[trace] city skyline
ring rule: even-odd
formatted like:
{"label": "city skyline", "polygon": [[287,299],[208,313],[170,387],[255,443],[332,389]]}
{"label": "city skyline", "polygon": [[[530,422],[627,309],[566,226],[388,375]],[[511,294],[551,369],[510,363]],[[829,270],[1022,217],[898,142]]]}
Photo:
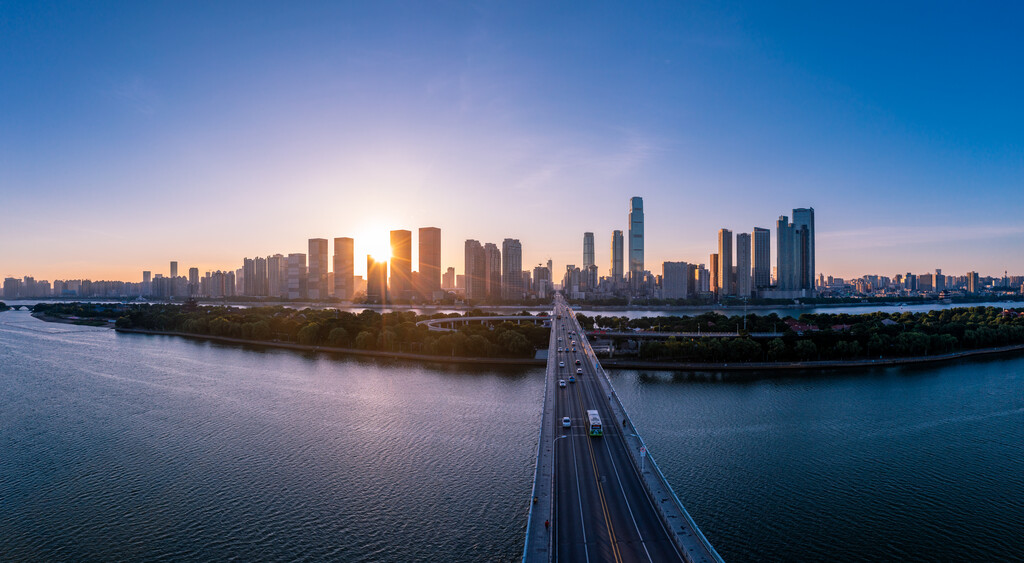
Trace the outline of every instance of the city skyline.
{"label": "city skyline", "polygon": [[[7,108],[0,134],[0,188],[9,212],[0,223],[0,275],[46,278],[137,279],[141,270],[159,271],[174,258],[202,271],[223,269],[245,256],[302,253],[310,237],[353,237],[356,275],[365,274],[362,256],[385,257],[389,231],[429,224],[442,228],[444,264],[457,266],[463,240],[521,240],[525,263],[579,264],[579,232],[595,233],[596,262],[604,276],[611,230],[629,231],[620,202],[636,194],[646,199],[645,266],[678,260],[696,261],[715,245],[716,230],[771,225],[763,210],[813,204],[819,220],[815,271],[848,277],[904,271],[1019,271],[1024,229],[1019,223],[1023,113],[1015,98],[1022,79],[1012,72],[1024,51],[1010,5],[992,13],[871,5],[852,15],[830,5],[808,10],[753,5],[632,7],[590,4],[551,13],[538,6],[462,6],[418,4],[396,12],[380,6],[263,7],[241,21],[225,9],[213,9],[203,18],[162,6],[46,8],[27,4],[7,8],[0,71],[19,78],[0,86],[0,104]],[[559,210],[559,219],[532,226]],[[979,40],[952,41],[964,33]]]}

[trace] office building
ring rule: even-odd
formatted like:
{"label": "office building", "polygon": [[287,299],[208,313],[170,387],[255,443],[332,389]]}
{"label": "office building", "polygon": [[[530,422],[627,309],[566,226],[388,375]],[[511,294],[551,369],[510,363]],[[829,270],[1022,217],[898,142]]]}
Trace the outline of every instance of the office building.
{"label": "office building", "polygon": [[662,287],[662,298],[667,299],[686,299],[689,295],[689,288],[691,284],[690,267],[686,262],[663,262]]}
{"label": "office building", "polygon": [[170,264],[170,277],[175,279],[178,275],[178,262],[176,261],[171,261]]}
{"label": "office building", "polygon": [[629,267],[630,279],[634,281],[634,285],[638,283],[643,277],[644,265],[644,221],[643,202],[641,197],[634,197],[630,199],[629,228]]}
{"label": "office building", "polygon": [[500,299],[502,295],[502,282],[501,277],[502,267],[501,252],[495,244],[491,243],[486,243],[483,249],[484,253],[485,271],[485,290],[486,298],[491,299]]}
{"label": "office building", "polygon": [[465,243],[465,268],[464,272],[465,298],[469,300],[479,301],[485,299],[487,295],[486,284],[486,270],[484,249],[478,240],[469,239]]}
{"label": "office building", "polygon": [[442,286],[441,261],[441,229],[434,227],[421,227],[418,233],[419,290],[424,297],[429,300],[439,299]]}
{"label": "office building", "polygon": [[448,267],[446,271],[442,276],[442,288],[445,290],[451,290],[456,289],[456,273],[454,267]]}
{"label": "office building", "polygon": [[967,273],[966,280],[967,293],[978,293],[981,289],[979,277],[979,273],[971,271]]}
{"label": "office building", "polygon": [[405,300],[410,298],[412,293],[411,256],[411,230],[391,230],[390,235],[390,243],[391,249],[389,295],[391,299]]}
{"label": "office building", "polygon": [[779,291],[800,292],[804,295],[813,295],[815,287],[814,230],[814,219],[813,208],[802,209],[793,209],[793,222],[789,223],[787,216],[780,216],[777,222],[777,284]]}
{"label": "office building", "polygon": [[720,296],[733,295],[735,292],[735,281],[733,275],[733,239],[731,230],[725,229],[720,229],[718,236],[718,279],[719,283],[718,290]]}
{"label": "office building", "polygon": [[388,274],[388,263],[384,260],[377,261],[371,256],[367,254],[367,284],[366,291],[367,303],[376,304],[382,304],[388,302],[388,290],[387,286]]}
{"label": "office building", "polygon": [[355,294],[354,279],[354,239],[349,237],[335,237],[334,242],[334,254],[333,258],[334,278],[334,298],[350,302]]}
{"label": "office building", "polygon": [[595,264],[595,255],[594,234],[591,232],[585,232],[583,242],[583,262],[584,270]]}
{"label": "office building", "polygon": [[770,240],[770,229],[755,227],[753,233],[753,287],[758,290],[770,287],[771,283],[771,263]]}
{"label": "office building", "polygon": [[623,233],[620,229],[612,232],[611,247],[611,257],[610,274],[613,284],[621,284],[624,276],[624,246]]}
{"label": "office building", "polygon": [[748,298],[751,296],[752,283],[751,257],[752,259],[751,239],[751,235],[747,233],[740,233],[736,235],[736,294],[742,298]]}
{"label": "office building", "polygon": [[307,299],[307,286],[308,280],[307,276],[306,255],[302,253],[292,253],[288,255],[287,264],[287,299]]}
{"label": "office building", "polygon": [[798,261],[798,289],[810,291],[813,295],[816,275],[815,264],[815,241],[814,208],[799,208],[793,210],[793,225],[796,230],[796,239],[797,249],[796,257]]}
{"label": "office building", "polygon": [[522,247],[519,240],[507,238],[502,243],[502,299],[514,301],[523,300],[524,290],[522,270]]}

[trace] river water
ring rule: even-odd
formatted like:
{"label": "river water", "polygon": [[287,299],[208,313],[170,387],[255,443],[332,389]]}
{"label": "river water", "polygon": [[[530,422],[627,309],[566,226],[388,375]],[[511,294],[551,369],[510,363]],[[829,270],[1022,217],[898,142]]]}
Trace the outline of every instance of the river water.
{"label": "river water", "polygon": [[[21,310],[0,316],[0,560],[155,560],[511,561],[520,558],[543,395],[543,370],[458,368],[217,345],[170,337],[119,335],[110,330],[39,322]],[[613,371],[615,387],[660,465],[701,528],[727,561],[1024,560],[1024,544],[1018,540],[1024,519],[1024,357],[937,366],[798,376],[754,382],[697,382],[660,371]]]}

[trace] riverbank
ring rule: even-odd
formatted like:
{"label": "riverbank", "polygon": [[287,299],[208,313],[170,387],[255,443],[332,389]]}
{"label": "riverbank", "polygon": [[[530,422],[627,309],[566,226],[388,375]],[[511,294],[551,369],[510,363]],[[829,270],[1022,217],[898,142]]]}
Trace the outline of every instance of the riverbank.
{"label": "riverbank", "polygon": [[[812,361],[794,362],[707,363],[601,359],[602,366],[607,369],[645,369],[667,371],[709,371],[742,372],[764,371],[771,372],[796,371],[829,371],[839,369],[883,367],[940,363],[975,357],[1017,353],[1024,352],[1024,345],[1008,346],[964,351],[939,355],[878,359]],[[261,341],[229,337],[190,334],[180,332],[117,328],[118,333],[173,336],[230,344],[276,348],[308,352],[321,352],[362,357],[385,358],[448,364],[516,366],[546,366],[546,360],[533,358],[486,358],[448,357],[420,354],[363,350],[325,346],[313,346],[287,342]]]}
{"label": "riverbank", "polygon": [[546,360],[533,358],[475,358],[394,352],[363,350],[325,346],[316,346],[276,341],[265,341],[167,331],[160,331],[143,329],[115,328],[117,333],[152,335],[174,336],[222,343],[285,349],[307,352],[322,352],[352,356],[397,359],[448,364],[515,366],[546,366]]}
{"label": "riverbank", "polygon": [[886,367],[947,362],[972,357],[1019,353],[1024,351],[1024,344],[1001,347],[978,349],[938,355],[877,359],[809,361],[799,362],[767,362],[721,363],[662,362],[654,361],[602,359],[600,364],[607,369],[647,369],[673,371],[819,371],[855,368]]}
{"label": "riverbank", "polygon": [[32,313],[33,317],[46,322],[49,322],[82,326],[86,326],[114,328],[115,324],[114,320],[95,318],[71,318],[59,317],[38,313]]}

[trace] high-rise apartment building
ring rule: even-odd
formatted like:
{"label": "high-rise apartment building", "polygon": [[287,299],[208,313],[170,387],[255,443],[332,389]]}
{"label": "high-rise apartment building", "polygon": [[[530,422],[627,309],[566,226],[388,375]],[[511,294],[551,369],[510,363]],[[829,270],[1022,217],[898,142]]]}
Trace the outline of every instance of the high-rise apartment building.
{"label": "high-rise apartment building", "polygon": [[644,222],[643,201],[641,197],[634,197],[630,199],[629,228],[629,271],[631,280],[638,282],[642,279],[644,268]]}
{"label": "high-rise apartment building", "polygon": [[391,254],[390,263],[390,272],[389,295],[392,299],[407,299],[411,297],[412,286],[411,263],[412,265],[411,252],[412,245],[411,238],[411,230],[391,230],[390,235]]}
{"label": "high-rise apartment building", "polygon": [[242,271],[243,271],[242,281],[243,289],[241,294],[245,296],[252,296],[256,295],[253,286],[255,279],[255,263],[253,259],[248,258],[244,258]]}
{"label": "high-rise apartment building", "polygon": [[446,271],[442,276],[442,288],[446,290],[452,290],[456,288],[456,273],[454,267],[448,267]]}
{"label": "high-rise apartment building", "polygon": [[267,257],[268,283],[268,295],[279,298],[288,296],[288,282],[287,278],[288,268],[288,262],[286,257],[280,254],[277,254]]}
{"label": "high-rise apartment building", "polygon": [[420,292],[427,299],[432,300],[438,297],[437,293],[441,291],[442,282],[441,265],[441,229],[434,227],[421,227],[418,233],[419,256],[418,254]]}
{"label": "high-rise apartment building", "polygon": [[595,254],[594,233],[590,232],[585,232],[583,242],[583,260],[584,270],[595,264]]}
{"label": "high-rise apartment building", "polygon": [[967,273],[966,278],[967,293],[977,293],[980,291],[979,274],[973,271]]}
{"label": "high-rise apartment building", "polygon": [[523,299],[524,291],[522,268],[522,246],[518,239],[505,238],[502,245],[502,299],[517,301]]}
{"label": "high-rise apartment building", "polygon": [[770,239],[770,229],[755,227],[753,233],[753,287],[758,290],[770,287],[771,283],[771,262]]}
{"label": "high-rise apartment building", "polygon": [[486,286],[486,270],[484,250],[483,246],[476,240],[470,239],[465,242],[465,268],[464,273],[465,295],[466,299],[479,301],[485,299],[487,295]]}
{"label": "high-rise apartment building", "polygon": [[502,267],[501,252],[495,244],[491,243],[485,243],[483,250],[484,251],[485,271],[485,290],[487,299],[500,299],[502,295],[502,281],[501,277]]}
{"label": "high-rise apartment building", "polygon": [[328,282],[329,264],[328,239],[314,238],[308,240],[308,250],[307,297],[311,299],[326,299],[329,295]]}
{"label": "high-rise apartment building", "polygon": [[751,242],[751,235],[747,233],[740,233],[736,235],[736,294],[742,298],[747,298],[751,296],[752,282],[751,259],[752,255]]}
{"label": "high-rise apartment building", "polygon": [[735,294],[735,280],[733,276],[733,239],[731,230],[725,229],[720,229],[718,236],[718,279],[719,283],[718,290],[720,296],[732,295]]}
{"label": "high-rise apartment building", "polygon": [[367,255],[367,284],[366,295],[368,303],[377,304],[387,303],[388,299],[388,290],[387,286],[388,274],[388,264],[386,260],[377,261],[371,255]]}
{"label": "high-rise apartment building", "polygon": [[718,293],[720,285],[719,276],[720,271],[719,266],[719,256],[716,252],[709,255],[709,291]]}
{"label": "high-rise apartment building", "polygon": [[142,290],[141,295],[151,295],[152,287],[152,275],[151,271],[143,271]]}
{"label": "high-rise apartment building", "polygon": [[302,253],[292,253],[288,255],[287,264],[287,295],[288,299],[303,299],[307,298],[307,282],[308,284],[306,261],[306,255]]}
{"label": "high-rise apartment building", "polygon": [[623,232],[620,230],[614,230],[612,234],[611,245],[611,258],[610,273],[613,284],[618,284],[622,283],[624,272],[624,247]]}
{"label": "high-rise apartment building", "polygon": [[354,282],[354,240],[349,237],[335,237],[334,242],[334,254],[333,258],[334,278],[334,298],[350,302],[355,293]]}
{"label": "high-rise apartment building", "polygon": [[171,261],[170,264],[170,277],[175,279],[178,275],[178,262],[176,261]]}
{"label": "high-rise apartment building", "polygon": [[199,294],[199,269],[196,267],[190,267],[189,270],[188,280],[189,286],[189,295],[193,297]]}
{"label": "high-rise apartment building", "polygon": [[663,262],[662,287],[662,298],[667,299],[684,299],[688,297],[690,284],[689,275],[691,271],[689,265],[685,262]]}

